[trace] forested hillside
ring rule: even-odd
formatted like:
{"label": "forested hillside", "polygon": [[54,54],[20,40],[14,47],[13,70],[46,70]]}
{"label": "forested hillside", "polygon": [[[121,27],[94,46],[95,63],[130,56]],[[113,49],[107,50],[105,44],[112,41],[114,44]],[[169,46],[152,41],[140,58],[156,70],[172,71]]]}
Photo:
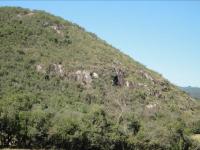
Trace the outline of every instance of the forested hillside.
{"label": "forested hillside", "polygon": [[26,9],[9,7],[2,7],[0,10],[0,148],[35,148],[83,150],[160,150],[166,149],[175,150],[194,150],[198,145],[198,141],[191,137],[200,135],[200,104],[184,92],[177,87],[173,85],[159,74],[145,67],[120,51],[99,38],[94,34],[86,31],[77,25],[58,17],[54,16],[42,11],[31,11]]}

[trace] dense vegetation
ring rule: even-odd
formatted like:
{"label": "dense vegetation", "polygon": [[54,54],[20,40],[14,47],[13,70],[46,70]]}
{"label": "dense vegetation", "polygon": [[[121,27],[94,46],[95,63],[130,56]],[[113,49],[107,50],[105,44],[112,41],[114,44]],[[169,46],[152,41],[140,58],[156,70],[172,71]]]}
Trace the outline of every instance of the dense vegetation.
{"label": "dense vegetation", "polygon": [[142,65],[122,53],[93,34],[86,32],[83,28],[62,19],[41,11],[32,11],[20,8],[4,7],[0,9],[0,128],[0,147],[23,148],[60,148],[78,150],[117,150],[134,149],[138,150],[149,149],[161,149],[182,150],[195,149],[198,145],[197,141],[192,140],[191,136],[200,134],[200,107],[199,103],[170,83],[157,73],[147,69]]}
{"label": "dense vegetation", "polygon": [[193,87],[190,86],[186,87],[182,87],[180,88],[189,94],[193,97],[199,99],[200,99],[200,88],[197,87]]}

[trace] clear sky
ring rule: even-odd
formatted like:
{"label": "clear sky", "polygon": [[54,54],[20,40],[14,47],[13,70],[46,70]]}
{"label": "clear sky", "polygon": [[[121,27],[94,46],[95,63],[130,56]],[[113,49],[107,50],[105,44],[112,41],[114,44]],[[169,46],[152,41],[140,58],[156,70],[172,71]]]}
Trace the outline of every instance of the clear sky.
{"label": "clear sky", "polygon": [[12,0],[8,1],[0,1],[0,6],[19,6],[27,8],[44,10],[53,14],[64,18],[78,24],[83,27],[88,31],[96,33],[101,38],[148,67],[160,73],[171,82],[180,86],[200,86],[200,1],[157,1],[124,1],[116,0],[104,1],[100,0],[78,1],[79,0],[71,1],[57,0],[41,1],[37,0],[33,1],[20,0],[16,1]]}

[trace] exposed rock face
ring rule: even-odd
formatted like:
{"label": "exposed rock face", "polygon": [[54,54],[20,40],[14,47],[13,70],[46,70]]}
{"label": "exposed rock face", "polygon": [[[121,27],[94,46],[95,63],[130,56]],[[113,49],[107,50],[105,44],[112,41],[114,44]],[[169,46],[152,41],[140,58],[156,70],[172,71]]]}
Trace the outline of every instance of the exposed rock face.
{"label": "exposed rock face", "polygon": [[93,72],[90,74],[92,78],[96,79],[99,78],[98,74],[95,72]]}
{"label": "exposed rock face", "polygon": [[17,14],[18,19],[19,18],[22,18],[22,15],[21,14]]}
{"label": "exposed rock face", "polygon": [[126,87],[130,87],[130,82],[128,81],[125,82]]}
{"label": "exposed rock face", "polygon": [[137,86],[140,87],[147,87],[147,85],[142,83],[138,83]]}
{"label": "exposed rock face", "polygon": [[125,86],[132,89],[141,87],[145,88],[143,87],[149,87],[145,84],[141,83],[135,83],[131,81],[125,81]]}
{"label": "exposed rock face", "polygon": [[160,85],[162,86],[161,90],[164,92],[168,92],[170,89],[169,83],[167,81],[164,81],[160,82]]}
{"label": "exposed rock face", "polygon": [[29,17],[34,15],[36,13],[31,12],[30,13],[24,14],[17,14],[17,15],[18,18],[27,17],[25,16]]}
{"label": "exposed rock face", "polygon": [[143,71],[144,70],[140,70],[140,74],[148,80],[152,81],[153,83],[154,81],[153,77],[151,77],[148,73]]}
{"label": "exposed rock face", "polygon": [[[125,80],[125,76],[128,74],[121,69],[117,69],[115,68],[116,75],[114,76],[113,81],[113,85],[118,86],[122,86],[120,87],[126,86],[124,87],[135,89],[133,88],[143,87],[147,87],[147,85],[142,83],[135,83],[132,81]],[[147,78],[152,81],[153,81],[153,78],[151,76],[146,73],[142,72],[145,77],[146,78]]]}
{"label": "exposed rock face", "polygon": [[[36,71],[40,73],[46,74],[46,76],[49,80],[50,76],[58,76],[63,78],[68,77],[73,79],[84,85],[90,86],[92,82],[93,79],[98,79],[99,77],[99,76],[96,72],[92,72],[85,70],[78,70],[75,72],[69,73],[69,72],[67,73],[64,68],[61,64],[50,64],[49,67],[48,66],[46,70],[43,64],[40,64],[36,65]],[[113,85],[122,87],[126,86],[125,87],[134,89],[135,88],[144,88],[149,86],[143,83],[135,83],[132,81],[125,80],[125,72],[121,70],[123,69],[118,69],[118,70],[115,68],[116,75],[113,78]],[[158,98],[163,98],[162,92],[166,92],[170,90],[169,84],[168,82],[155,80],[149,75],[146,73],[142,71],[140,71],[145,78],[150,80],[155,83],[157,83],[161,86],[161,90],[153,91],[149,91],[150,94],[148,95],[154,96]]]}
{"label": "exposed rock face", "polygon": [[42,74],[46,73],[46,72],[43,65],[42,64],[38,64],[37,66],[36,64],[36,71],[40,73],[44,73]]}
{"label": "exposed rock face", "polygon": [[145,106],[143,114],[145,117],[151,117],[155,115],[159,110],[159,106],[156,102],[155,104],[149,104]]}
{"label": "exposed rock face", "polygon": [[159,98],[165,98],[165,97],[162,93],[162,91],[158,90],[150,90],[149,92],[151,93],[149,95]]}
{"label": "exposed rock face", "polygon": [[133,89],[138,87],[138,85],[131,81],[125,81],[125,86],[129,88],[132,88]]}
{"label": "exposed rock face", "polygon": [[44,65],[43,64],[39,64],[37,65],[36,66],[36,70],[39,74],[40,73],[46,74],[45,79],[50,79],[51,76],[58,76],[64,79],[65,78],[73,79],[78,82],[82,84],[83,85],[85,85],[90,86],[92,82],[93,79],[95,79],[99,78],[99,76],[96,72],[92,72],[85,70],[78,70],[75,72],[71,72],[71,73],[69,72],[67,73],[63,66],[60,64],[50,64],[46,70],[45,69]]}
{"label": "exposed rock face", "polygon": [[[46,74],[45,78],[49,79],[52,76],[58,76],[64,78],[75,79],[73,80],[77,81],[83,85],[91,85],[93,79],[98,79],[99,77],[99,76],[96,72],[92,72],[85,70],[78,70],[75,72],[67,72],[61,64],[50,64],[45,70],[45,66],[43,64],[40,64],[36,65],[36,71],[40,73]],[[142,83],[133,83],[135,82],[125,80],[125,74],[120,68],[119,70],[115,69],[116,74],[113,79],[113,85],[122,87],[124,86],[128,88],[133,88],[131,89],[142,87],[147,87],[147,85]],[[160,97],[161,94],[157,92],[154,92],[150,94],[157,97]],[[166,90],[166,86],[163,85],[163,91]]]}
{"label": "exposed rock face", "polygon": [[59,75],[59,76],[63,77],[65,73],[63,66],[60,64],[53,64],[49,65],[49,67],[47,73],[51,76]]}
{"label": "exposed rock face", "polygon": [[31,12],[27,14],[25,15],[27,16],[32,16],[36,13]]}
{"label": "exposed rock face", "polygon": [[89,71],[83,70],[84,71],[79,70],[75,72],[75,80],[85,85],[90,85],[92,81],[92,78]]}
{"label": "exposed rock face", "polygon": [[47,27],[51,24],[47,21],[46,21],[43,23],[43,27]]}
{"label": "exposed rock face", "polygon": [[58,34],[63,34],[61,30],[63,30],[65,27],[62,25],[58,25],[60,24],[51,26],[51,28],[55,30]]}
{"label": "exposed rock face", "polygon": [[125,83],[124,77],[124,73],[121,69],[117,70],[115,68],[116,74],[113,79],[113,84],[119,86],[124,86],[126,82]]}

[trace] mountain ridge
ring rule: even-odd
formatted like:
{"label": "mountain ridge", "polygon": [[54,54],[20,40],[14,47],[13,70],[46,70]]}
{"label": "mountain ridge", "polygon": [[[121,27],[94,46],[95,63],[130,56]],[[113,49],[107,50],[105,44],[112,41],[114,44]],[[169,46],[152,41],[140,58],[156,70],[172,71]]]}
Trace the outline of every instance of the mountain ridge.
{"label": "mountain ridge", "polygon": [[195,98],[200,99],[200,88],[198,87],[186,86],[188,87],[181,87],[181,89],[188,93],[190,95]]}
{"label": "mountain ridge", "polygon": [[27,9],[10,7],[4,7],[0,9],[0,48],[1,52],[0,57],[0,76],[1,86],[0,90],[1,134],[0,142],[1,147],[34,148],[44,148],[91,149],[164,149],[180,148],[191,149],[195,147],[197,143],[189,137],[194,134],[199,134],[200,124],[200,118],[198,118],[200,105],[196,101],[160,75],[154,71],[150,70],[97,37],[96,35],[89,33],[77,25],[42,11],[31,11]]}

